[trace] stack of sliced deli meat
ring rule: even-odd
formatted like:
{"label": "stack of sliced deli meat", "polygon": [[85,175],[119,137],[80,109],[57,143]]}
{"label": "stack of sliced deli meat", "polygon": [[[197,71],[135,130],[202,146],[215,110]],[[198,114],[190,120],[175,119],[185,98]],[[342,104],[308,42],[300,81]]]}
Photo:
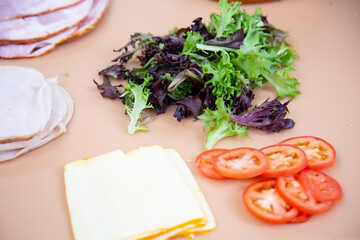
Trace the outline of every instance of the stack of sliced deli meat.
{"label": "stack of sliced deli meat", "polygon": [[165,148],[156,145],[152,146],[142,147],[125,154],[119,150],[95,157],[71,162],[65,166],[65,179],[66,195],[74,236],[78,240],[91,240],[106,239],[110,240],[151,239],[168,239],[178,236],[193,238],[195,234],[202,234],[213,230],[216,226],[216,222],[211,210],[200,188],[180,154],[174,149]]}
{"label": "stack of sliced deli meat", "polygon": [[66,131],[66,126],[69,122],[73,113],[73,102],[70,96],[65,89],[58,85],[56,78],[51,78],[45,79],[43,75],[38,71],[32,68],[13,66],[0,66],[0,124],[1,128],[0,135],[0,162],[15,158],[33,149],[38,148]]}
{"label": "stack of sliced deli meat", "polygon": [[13,58],[29,58],[43,55],[53,50],[56,45],[66,42],[82,35],[92,29],[102,17],[109,3],[109,0],[76,0],[54,1],[50,0],[40,1],[35,1],[25,0],[20,5],[18,1],[4,0],[0,2],[0,58],[12,59]]}

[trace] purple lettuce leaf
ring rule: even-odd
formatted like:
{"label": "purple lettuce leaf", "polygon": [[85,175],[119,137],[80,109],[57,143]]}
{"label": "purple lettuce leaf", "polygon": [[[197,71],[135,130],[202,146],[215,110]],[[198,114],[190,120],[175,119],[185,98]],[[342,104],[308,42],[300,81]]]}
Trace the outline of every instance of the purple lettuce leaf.
{"label": "purple lettuce leaf", "polygon": [[177,119],[178,123],[179,122],[185,117],[185,118],[189,116],[189,115],[193,115],[195,117],[201,114],[202,106],[202,102],[199,97],[200,96],[188,96],[190,97],[186,97],[176,102],[177,106],[178,105],[176,110],[173,116]]}
{"label": "purple lettuce leaf", "polygon": [[228,47],[231,48],[240,49],[240,47],[243,43],[244,37],[244,29],[240,28],[242,29],[238,29],[235,33],[230,35],[229,38],[219,38],[211,39],[207,41],[204,42],[204,44],[216,46]]}
{"label": "purple lettuce leaf", "polygon": [[104,98],[108,97],[110,99],[120,98],[120,93],[118,89],[121,85],[117,85],[117,86],[111,84],[111,83],[108,77],[104,75],[103,79],[103,83],[101,84],[98,83],[94,80],[93,80],[101,94]]}
{"label": "purple lettuce leaf", "polygon": [[267,100],[259,106],[255,106],[251,111],[243,115],[231,115],[230,119],[235,122],[243,125],[255,127],[268,133],[273,132],[278,132],[283,129],[293,128],[295,124],[292,119],[285,119],[285,117],[288,112],[287,104],[291,101],[288,101],[283,104],[277,98],[269,102],[267,98]]}

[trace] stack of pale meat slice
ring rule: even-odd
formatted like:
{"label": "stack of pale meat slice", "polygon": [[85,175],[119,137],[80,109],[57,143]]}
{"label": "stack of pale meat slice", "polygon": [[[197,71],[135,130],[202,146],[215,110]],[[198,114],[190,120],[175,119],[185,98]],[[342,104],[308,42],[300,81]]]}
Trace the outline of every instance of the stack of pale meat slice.
{"label": "stack of pale meat slice", "polygon": [[0,58],[10,59],[15,58],[29,58],[43,55],[53,50],[56,45],[69,41],[84,34],[93,28],[102,17],[106,9],[109,4],[109,0],[69,0],[57,1],[47,0],[43,1],[35,0],[26,0],[21,2],[10,0],[2,0],[0,3]]}
{"label": "stack of pale meat slice", "polygon": [[56,77],[45,79],[43,75],[38,71],[32,68],[12,66],[0,66],[0,124],[1,128],[0,135],[0,162],[17,157],[31,150],[39,147],[50,141],[66,131],[66,126],[69,122],[73,113],[73,102],[70,96],[65,89],[58,85]]}
{"label": "stack of pale meat slice", "polygon": [[88,158],[72,162],[66,165],[64,174],[66,195],[74,236],[78,240],[95,240],[99,239],[118,240],[128,240],[143,239],[164,240],[180,236],[193,239],[197,234],[204,234],[216,228],[216,221],[204,195],[186,163],[181,156],[175,149],[165,148],[155,145],[138,148],[125,154],[120,150],[115,151],[92,158]]}

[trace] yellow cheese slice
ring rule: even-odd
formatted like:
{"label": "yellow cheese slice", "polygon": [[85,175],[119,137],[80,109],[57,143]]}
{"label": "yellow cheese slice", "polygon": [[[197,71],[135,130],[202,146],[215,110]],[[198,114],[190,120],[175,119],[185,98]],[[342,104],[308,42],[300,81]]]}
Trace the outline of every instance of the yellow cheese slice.
{"label": "yellow cheese slice", "polygon": [[202,234],[210,231],[216,228],[216,221],[211,209],[205,197],[193,175],[191,171],[186,164],[184,160],[176,149],[166,149],[165,150],[169,157],[173,162],[181,173],[187,183],[189,187],[193,192],[205,214],[206,218],[204,221],[205,225],[201,226],[201,224],[187,231],[187,234]]}
{"label": "yellow cheese slice", "polygon": [[164,149],[168,158],[168,160],[173,162],[179,172],[182,176],[193,193],[196,199],[200,205],[205,214],[204,218],[201,222],[194,224],[189,224],[184,226],[178,227],[153,239],[155,240],[164,240],[169,239],[174,237],[183,236],[189,239],[194,239],[196,234],[203,234],[212,230],[216,227],[216,222],[211,210],[200,188],[188,167],[179,153],[174,149]]}
{"label": "yellow cheese slice", "polygon": [[74,236],[78,240],[85,240],[106,239],[110,240],[133,239],[146,239],[163,240],[178,236],[192,238],[194,234],[207,232],[215,228],[216,224],[215,219],[204,197],[189,168],[176,150],[172,149],[164,149],[159,146],[150,146],[137,149],[125,154],[119,150],[93,158],[75,161],[66,165],[64,174],[65,178],[66,194]]}
{"label": "yellow cheese slice", "polygon": [[126,154],[132,164],[137,171],[147,190],[160,210],[160,215],[164,218],[167,229],[175,229],[178,225],[183,227],[189,224],[196,224],[202,222],[205,216],[203,211],[192,191],[188,186],[185,180],[174,164],[169,158],[164,149],[159,146],[153,146],[143,147],[132,151]]}
{"label": "yellow cheese slice", "polygon": [[65,166],[65,177],[66,195],[74,236],[78,240],[91,240],[106,239],[110,240],[127,239],[139,239],[158,234],[166,230],[162,229],[164,222],[162,217],[160,219],[158,206],[145,188],[138,173],[130,163],[124,154],[119,150],[87,160],[75,161]]}

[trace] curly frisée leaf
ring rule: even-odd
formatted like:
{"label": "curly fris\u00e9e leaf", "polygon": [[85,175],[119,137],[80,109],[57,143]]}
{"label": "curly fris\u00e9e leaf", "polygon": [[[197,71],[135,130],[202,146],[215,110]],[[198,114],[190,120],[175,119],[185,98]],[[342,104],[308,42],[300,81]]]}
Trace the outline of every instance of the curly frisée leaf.
{"label": "curly fris\u00e9e leaf", "polygon": [[285,97],[286,96],[291,96],[289,97],[294,98],[301,92],[296,89],[296,85],[300,84],[299,83],[296,78],[288,77],[290,76],[286,73],[287,72],[283,73],[280,71],[273,73],[268,73],[265,71],[261,71],[261,75],[267,80],[272,83],[276,89],[279,97],[280,99]]}
{"label": "curly fris\u00e9e leaf", "polygon": [[154,78],[147,76],[144,81],[141,85],[136,84],[129,80],[125,85],[125,89],[128,90],[120,96],[124,98],[124,105],[126,112],[130,118],[130,123],[128,126],[128,133],[133,134],[138,131],[146,131],[148,130],[147,126],[143,125],[141,121],[141,118],[143,110],[148,108],[152,108],[154,107],[146,102],[148,102],[148,98],[150,94],[150,89],[146,88],[146,85]]}
{"label": "curly fris\u00e9e leaf", "polygon": [[227,109],[223,100],[219,98],[216,101],[217,110],[210,110],[209,108],[205,109],[203,114],[197,117],[205,122],[204,129],[208,128],[208,131],[204,146],[205,149],[210,149],[220,140],[226,137],[233,136],[248,136],[248,132],[245,126],[242,126],[230,120],[230,113],[228,109]]}

